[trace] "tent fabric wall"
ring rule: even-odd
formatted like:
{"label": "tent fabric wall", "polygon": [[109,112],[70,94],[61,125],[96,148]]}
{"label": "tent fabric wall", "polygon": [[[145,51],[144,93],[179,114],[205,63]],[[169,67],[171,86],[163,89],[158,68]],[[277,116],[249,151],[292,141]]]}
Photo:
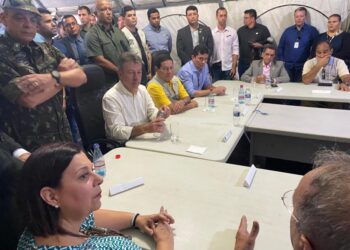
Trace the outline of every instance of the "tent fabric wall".
{"label": "tent fabric wall", "polygon": [[[252,8],[256,9],[258,16],[266,11],[268,11],[257,20],[268,27],[273,38],[278,42],[285,28],[294,24],[294,10],[299,6],[293,6],[281,7],[268,12],[272,8],[287,4],[304,5],[312,7],[318,10],[327,16],[336,13],[342,15],[343,25],[343,29],[347,31],[348,24],[350,20],[349,14],[350,0],[296,0],[273,0],[269,1],[257,0],[246,0],[242,1],[233,1],[225,2],[224,5],[228,11],[228,25],[236,29],[236,30],[243,25],[243,14],[244,10]],[[177,30],[187,25],[187,21],[184,15],[186,6],[173,6],[166,8],[159,8],[161,18],[161,25],[169,29],[172,35],[173,43],[173,50],[171,54],[175,61],[177,70],[180,66],[176,51],[176,40]],[[213,29],[216,25],[215,10],[219,7],[218,3],[209,3],[196,5],[199,11],[199,16],[200,20]],[[308,22],[319,30],[319,32],[325,32],[327,28],[327,20],[323,15],[309,8],[309,15]],[[147,10],[137,10],[138,22],[138,27],[141,28],[148,24],[147,15]]]}

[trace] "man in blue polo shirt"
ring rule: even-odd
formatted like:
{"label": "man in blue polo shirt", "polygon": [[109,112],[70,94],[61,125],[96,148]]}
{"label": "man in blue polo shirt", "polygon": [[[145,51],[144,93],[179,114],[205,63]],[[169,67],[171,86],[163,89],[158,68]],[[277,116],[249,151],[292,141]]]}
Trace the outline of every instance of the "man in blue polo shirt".
{"label": "man in blue polo shirt", "polygon": [[316,28],[312,26],[305,23],[305,19],[307,15],[307,11],[305,7],[300,7],[295,10],[294,15],[295,25],[288,27],[283,33],[279,43],[278,50],[278,60],[284,61],[286,69],[289,75],[291,82],[302,82],[302,75],[303,65],[310,55],[311,48],[315,40],[318,35],[318,32]]}
{"label": "man in blue polo shirt", "polygon": [[184,86],[187,92],[192,98],[197,97],[206,96],[212,93],[218,95],[224,95],[226,88],[221,86],[215,87],[212,84],[212,80],[210,76],[207,62],[209,55],[209,50],[203,45],[197,45],[194,49],[192,55],[192,59],[188,62],[179,70],[177,74]]}
{"label": "man in blue polo shirt", "polygon": [[150,8],[147,12],[149,23],[143,30],[146,36],[146,40],[150,50],[152,54],[153,53],[157,51],[164,50],[168,51],[170,53],[172,49],[172,38],[170,32],[164,27],[160,25],[160,16],[159,11],[155,8]]}

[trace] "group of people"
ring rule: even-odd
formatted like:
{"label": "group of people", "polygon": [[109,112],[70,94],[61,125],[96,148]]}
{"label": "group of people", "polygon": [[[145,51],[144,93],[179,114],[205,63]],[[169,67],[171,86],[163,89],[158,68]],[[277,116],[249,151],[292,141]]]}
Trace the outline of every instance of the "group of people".
{"label": "group of people", "polygon": [[[218,26],[212,30],[198,22],[198,9],[194,6],[187,7],[186,16],[189,24],[178,31],[176,45],[182,66],[175,76],[173,60],[170,56],[172,41],[170,32],[160,24],[160,17],[158,9],[151,9],[147,12],[149,23],[143,30],[137,28],[136,10],[130,6],[124,7],[119,22],[114,21],[111,2],[107,0],[96,0],[95,18],[85,5],[78,8],[81,26],[74,15],[65,15],[57,26],[49,10],[37,8],[30,1],[13,0],[4,2],[1,22],[6,26],[4,35],[0,36],[0,118],[0,155],[5,175],[0,174],[2,179],[11,182],[15,175],[13,171],[21,169],[18,194],[20,210],[24,220],[11,220],[12,216],[0,213],[10,226],[0,230],[3,234],[24,229],[16,223],[24,221],[26,228],[19,241],[18,248],[53,249],[115,247],[122,245],[126,249],[140,249],[130,241],[119,234],[118,230],[136,226],[154,237],[158,249],[173,249],[173,236],[170,224],[175,223],[172,217],[163,207],[158,214],[144,216],[132,213],[100,210],[101,185],[102,179],[94,173],[93,166],[80,147],[70,142],[79,140],[74,117],[74,109],[68,99],[72,88],[78,88],[88,81],[81,65],[95,63],[104,69],[107,84],[111,87],[103,97],[103,115],[105,120],[107,137],[123,141],[146,133],[161,132],[164,128],[164,120],[170,115],[177,114],[199,106],[193,98],[211,94],[224,95],[226,88],[212,84],[221,79],[233,79],[237,68],[242,81],[262,83],[269,77],[279,82],[298,81],[302,79],[306,84],[331,75],[333,81],[342,80],[341,89],[348,90],[349,71],[343,59],[348,60],[346,41],[348,34],[340,30],[340,15],[329,16],[329,31],[319,36],[316,30],[305,23],[306,9],[300,8],[295,11],[296,24],[284,32],[277,50],[271,43],[270,34],[266,26],[256,23],[256,11],[252,9],[244,12],[244,26],[237,31],[226,25],[227,9],[220,7],[216,12]],[[244,218],[237,237],[237,250],[241,245],[253,243],[257,234],[257,223],[250,234],[246,230],[246,222]],[[7,201],[0,206],[5,211],[11,210],[13,191],[10,185],[1,191],[1,198]],[[300,241],[309,242],[309,246],[317,246],[315,238],[300,230]],[[314,44],[316,57],[307,61]],[[326,165],[322,173],[330,173],[335,169]],[[303,219],[299,210],[292,217]],[[275,61],[276,51],[281,61]],[[338,57],[332,57],[332,51],[336,52]]]}

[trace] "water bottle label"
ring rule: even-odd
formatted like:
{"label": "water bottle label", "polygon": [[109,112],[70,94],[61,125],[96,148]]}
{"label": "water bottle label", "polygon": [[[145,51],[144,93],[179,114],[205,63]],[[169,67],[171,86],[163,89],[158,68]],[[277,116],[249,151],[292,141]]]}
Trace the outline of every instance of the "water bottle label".
{"label": "water bottle label", "polygon": [[234,117],[240,117],[240,111],[234,111],[233,114]]}
{"label": "water bottle label", "polygon": [[209,96],[208,101],[208,105],[209,107],[214,108],[215,106],[215,100],[213,96]]}

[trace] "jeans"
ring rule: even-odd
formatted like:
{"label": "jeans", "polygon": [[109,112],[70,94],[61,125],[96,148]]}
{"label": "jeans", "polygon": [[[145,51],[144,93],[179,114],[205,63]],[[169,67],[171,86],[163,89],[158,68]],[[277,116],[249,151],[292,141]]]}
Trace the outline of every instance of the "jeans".
{"label": "jeans", "polygon": [[230,71],[232,70],[222,71],[221,64],[221,62],[220,62],[212,65],[213,83],[220,80],[233,80],[233,77],[230,76]]}

